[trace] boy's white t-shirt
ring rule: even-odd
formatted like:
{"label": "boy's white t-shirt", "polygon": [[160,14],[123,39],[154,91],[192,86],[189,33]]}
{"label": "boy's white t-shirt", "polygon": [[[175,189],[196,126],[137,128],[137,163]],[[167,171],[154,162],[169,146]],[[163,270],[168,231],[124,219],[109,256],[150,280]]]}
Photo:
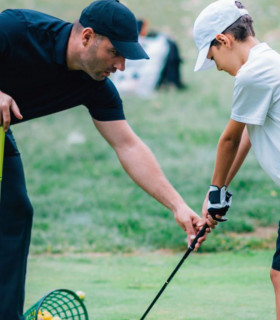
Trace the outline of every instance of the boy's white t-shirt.
{"label": "boy's white t-shirt", "polygon": [[262,167],[279,186],[280,184],[280,54],[273,50],[265,43],[260,43],[251,49],[247,62],[239,70],[235,78],[233,102],[231,117],[233,120],[247,124],[250,139],[257,158]]}

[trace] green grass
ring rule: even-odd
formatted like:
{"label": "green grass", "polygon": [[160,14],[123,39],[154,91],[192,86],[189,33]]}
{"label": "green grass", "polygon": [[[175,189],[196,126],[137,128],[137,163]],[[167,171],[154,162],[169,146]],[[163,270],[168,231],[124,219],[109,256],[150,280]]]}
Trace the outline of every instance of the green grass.
{"label": "green grass", "polygon": [[[185,235],[177,226],[171,213],[137,187],[125,174],[111,149],[96,131],[85,108],[79,107],[68,111],[14,126],[13,130],[24,161],[28,189],[35,211],[26,293],[26,309],[47,292],[56,288],[67,288],[86,291],[87,296],[86,304],[92,319],[128,320],[139,319],[181,257],[186,248]],[[221,225],[209,236],[199,251],[232,251],[220,253],[191,254],[150,314],[149,320],[201,320],[206,318],[210,320],[258,320],[275,319],[273,290],[268,277],[273,251],[254,251],[273,246],[276,235],[263,239],[252,233],[260,226],[276,227],[279,217],[278,209],[280,191],[261,169],[252,152],[231,186],[234,196],[229,222]],[[141,17],[147,18],[152,29],[163,30],[178,42],[184,61],[182,72],[184,80],[188,85],[188,90],[179,92],[171,90],[158,92],[151,100],[144,100],[134,97],[124,97],[125,112],[130,125],[154,152],[167,176],[191,207],[200,213],[202,203],[210,182],[215,159],[217,141],[229,118],[232,95],[233,80],[230,76],[213,70],[194,74],[193,69],[197,52],[191,36],[191,30],[195,17],[209,0],[126,0],[127,4]],[[253,16],[258,37],[280,51],[279,31],[279,0],[249,0],[244,2]],[[73,22],[89,1],[59,0],[1,0],[0,9],[23,7],[44,11]],[[69,137],[72,132],[82,134],[86,139],[84,144],[69,144]],[[157,249],[172,249],[172,254],[158,254]],[[95,255],[95,252],[112,252],[116,254]]]}
{"label": "green grass", "polygon": [[[86,293],[85,303],[89,313],[90,319],[107,320],[136,320],[140,318],[181,258],[183,254],[165,254],[156,253],[140,255],[114,255],[96,256],[92,255],[56,256],[32,256],[29,261],[29,275],[27,285],[26,309],[32,305],[48,292],[57,288],[66,288],[74,291],[81,290]],[[153,320],[201,320],[205,319],[214,320],[264,320],[275,319],[273,291],[269,278],[269,268],[271,261],[272,251],[251,251],[247,252],[208,254],[195,254],[190,255],[157,302],[146,319]]]}
{"label": "green grass", "polygon": [[[71,110],[44,118],[34,120],[12,127],[24,162],[29,193],[35,212],[31,249],[31,253],[94,252],[116,252],[151,251],[163,248],[181,250],[186,247],[185,236],[175,223],[171,213],[137,187],[126,175],[118,162],[115,154],[97,132],[85,108],[79,107]],[[217,141],[229,118],[233,83],[231,76],[213,70],[194,74],[192,70],[195,62],[197,52],[191,37],[191,28],[195,17],[209,1],[176,1],[176,6],[172,0],[158,1],[136,0],[126,2],[136,12],[138,17],[145,17],[149,20],[151,28],[164,30],[177,40],[184,59],[183,78],[189,85],[188,90],[177,92],[170,90],[158,92],[151,100],[144,100],[134,97],[124,97],[125,113],[130,124],[134,130],[154,152],[166,175],[190,206],[199,213],[210,181],[214,165]],[[252,152],[231,187],[234,197],[229,222],[219,226],[203,246],[203,251],[215,251],[254,248],[268,248],[274,243],[275,235],[265,241],[257,236],[246,236],[261,226],[276,226],[279,219],[278,207],[280,191],[261,169]],[[258,1],[249,0],[245,3],[254,17],[256,30],[259,38],[280,49],[276,31],[280,24],[277,13],[278,0]],[[12,1],[3,0],[0,5],[0,9],[22,7],[41,10],[73,22],[88,1],[63,0],[59,1],[28,0]],[[82,134],[86,140],[83,144],[69,144],[69,137],[72,132]],[[233,237],[231,232],[241,234]]]}

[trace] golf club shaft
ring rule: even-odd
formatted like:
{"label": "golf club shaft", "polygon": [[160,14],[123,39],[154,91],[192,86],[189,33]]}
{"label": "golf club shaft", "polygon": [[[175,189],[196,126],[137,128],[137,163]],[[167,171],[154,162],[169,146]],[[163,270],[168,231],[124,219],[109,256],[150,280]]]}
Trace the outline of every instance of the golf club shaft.
{"label": "golf club shaft", "polygon": [[165,289],[177,272],[185,260],[188,256],[193,250],[199,238],[203,237],[208,226],[206,223],[199,232],[193,241],[184,255],[174,270],[164,284],[156,296],[143,315],[140,320],[144,320],[149,312],[152,308],[153,306],[159,298]]}
{"label": "golf club shaft", "polygon": [[0,202],[1,200],[1,192],[2,178],[3,166],[4,150],[5,136],[5,132],[2,126],[0,126]]}

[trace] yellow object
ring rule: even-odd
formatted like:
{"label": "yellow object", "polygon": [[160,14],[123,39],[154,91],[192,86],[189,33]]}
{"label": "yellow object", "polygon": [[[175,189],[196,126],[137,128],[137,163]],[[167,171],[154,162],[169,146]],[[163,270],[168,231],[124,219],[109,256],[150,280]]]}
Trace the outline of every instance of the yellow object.
{"label": "yellow object", "polygon": [[37,320],[43,320],[42,315],[42,313],[40,309],[38,312]]}
{"label": "yellow object", "polygon": [[76,293],[81,300],[85,300],[85,293],[82,291],[77,291]]}
{"label": "yellow object", "polygon": [[53,320],[53,318],[51,314],[51,313],[46,310],[43,310],[42,313],[42,319],[45,320]]}

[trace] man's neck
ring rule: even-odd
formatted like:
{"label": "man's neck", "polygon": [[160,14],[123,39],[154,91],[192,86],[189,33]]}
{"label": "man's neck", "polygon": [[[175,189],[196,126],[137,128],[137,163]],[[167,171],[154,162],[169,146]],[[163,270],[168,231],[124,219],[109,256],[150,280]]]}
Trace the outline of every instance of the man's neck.
{"label": "man's neck", "polygon": [[66,57],[67,68],[70,70],[81,70],[81,68],[79,62],[80,61],[79,56],[78,50],[79,46],[78,38],[76,32],[72,29],[68,42],[67,48]]}

